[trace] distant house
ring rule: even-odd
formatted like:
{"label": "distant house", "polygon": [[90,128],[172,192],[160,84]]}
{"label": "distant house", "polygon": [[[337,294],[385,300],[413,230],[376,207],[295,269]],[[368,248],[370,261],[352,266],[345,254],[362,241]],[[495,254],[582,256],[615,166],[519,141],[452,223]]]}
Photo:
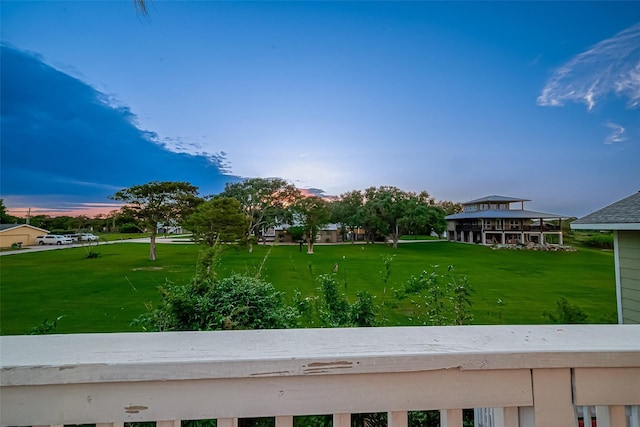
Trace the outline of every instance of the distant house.
{"label": "distant house", "polygon": [[571,223],[570,227],[575,230],[612,230],[614,237],[614,249],[616,288],[619,323],[640,324],[640,191],[628,197],[603,208]]}
{"label": "distant house", "polygon": [[183,234],[183,229],[181,225],[178,225],[172,222],[168,223],[157,223],[157,233],[160,234]]}
{"label": "distant house", "polygon": [[562,215],[556,214],[525,210],[524,203],[531,200],[496,195],[492,195],[463,203],[463,212],[446,216],[447,224],[447,240],[460,242],[488,244],[498,244],[519,243],[526,244],[531,242],[539,244],[554,243],[563,244],[563,238],[561,228]]}
{"label": "distant house", "polygon": [[0,247],[10,247],[15,244],[19,244],[27,246],[37,244],[36,237],[40,235],[49,234],[48,230],[43,229],[27,224],[0,224]]}
{"label": "distant house", "polygon": [[[338,224],[327,224],[319,231],[315,242],[324,243],[333,243],[342,242],[342,236],[340,228]],[[266,240],[269,241],[274,241],[277,236],[279,242],[292,242],[291,235],[286,231],[291,225],[287,224],[283,224],[274,228],[270,228],[265,232]]]}

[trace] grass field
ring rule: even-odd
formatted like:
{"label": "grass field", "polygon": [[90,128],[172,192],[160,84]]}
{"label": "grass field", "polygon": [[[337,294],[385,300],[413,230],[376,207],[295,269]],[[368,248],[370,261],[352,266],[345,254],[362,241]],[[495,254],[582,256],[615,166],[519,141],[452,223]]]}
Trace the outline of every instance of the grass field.
{"label": "grass field", "polygon": [[[546,252],[493,250],[487,247],[446,242],[403,243],[396,251],[386,245],[316,245],[314,255],[308,255],[296,245],[256,246],[252,254],[232,247],[225,251],[218,270],[222,275],[233,272],[255,274],[263,262],[262,277],[291,297],[296,289],[307,295],[315,295],[317,286],[314,276],[332,271],[338,263],[338,277],[352,301],[358,290],[365,289],[376,295],[378,304],[384,300],[388,307],[392,304],[391,289],[400,285],[410,276],[438,265],[436,271],[445,274],[449,265],[453,265],[457,274],[465,275],[475,290],[473,310],[476,324],[527,324],[546,323],[542,311],[553,310],[558,299],[564,297],[587,313],[591,322],[615,322],[616,302],[612,251],[586,250],[575,252]],[[158,261],[148,261],[148,244],[127,242],[98,246],[99,258],[86,259],[84,248],[63,249],[0,257],[1,334],[24,334],[43,321],[63,316],[58,323],[57,333],[136,331],[129,323],[146,310],[145,304],[159,301],[158,287],[168,280],[176,282],[186,281],[193,275],[199,248],[194,245],[158,245]],[[410,325],[411,306],[404,301],[389,313],[389,325]],[[383,276],[384,256],[393,256],[389,279],[385,287]]]}

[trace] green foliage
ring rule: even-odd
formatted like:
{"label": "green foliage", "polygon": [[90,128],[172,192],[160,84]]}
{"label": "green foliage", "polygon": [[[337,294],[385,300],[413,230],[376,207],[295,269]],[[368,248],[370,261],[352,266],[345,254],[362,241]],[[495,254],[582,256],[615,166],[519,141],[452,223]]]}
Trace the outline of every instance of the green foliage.
{"label": "green foliage", "polygon": [[432,197],[425,191],[418,193],[404,191],[396,187],[388,186],[372,187],[365,190],[363,196],[364,204],[360,213],[361,225],[366,228],[370,241],[375,241],[378,236],[391,236],[393,247],[397,248],[399,238],[402,234],[411,233],[415,234],[424,233],[428,235],[435,231],[440,235],[446,228],[445,213],[443,209],[435,205]]}
{"label": "green foliage", "polygon": [[57,322],[65,316],[58,316],[54,321],[50,321],[46,318],[41,324],[37,325],[31,329],[30,334],[33,335],[56,334],[57,330]]}
{"label": "green foliage", "polygon": [[[223,192],[218,196],[233,198],[240,202],[243,209],[249,217],[246,235],[255,237],[261,235],[262,230],[282,223],[291,222],[291,213],[289,207],[300,198],[300,192],[295,186],[280,178],[250,178],[243,181],[234,183],[227,183]],[[252,251],[251,240],[248,251]]]}
{"label": "green foliage", "polygon": [[256,277],[236,274],[218,279],[215,270],[218,253],[215,247],[205,249],[199,261],[196,273],[192,280],[183,285],[168,282],[160,289],[162,298],[160,304],[135,320],[134,324],[142,326],[144,330],[161,331],[193,331],[247,329],[275,329],[292,327],[295,323],[297,315],[295,310],[285,304],[282,292],[278,292],[272,285]]}
{"label": "green foliage", "polygon": [[202,200],[197,196],[199,188],[187,182],[167,182],[153,181],[146,184],[132,186],[121,190],[110,196],[111,199],[125,203],[121,210],[123,214],[131,216],[151,231],[149,260],[156,260],[156,246],[155,242],[158,224],[169,224],[175,221],[183,221]]}
{"label": "green foliage", "polygon": [[294,417],[294,427],[333,427],[333,415],[314,415],[312,416],[298,416]]}
{"label": "green foliage", "polygon": [[[339,291],[339,284],[335,274],[324,274],[316,277],[320,284],[320,297],[316,302],[315,308],[322,325],[326,327],[352,327],[354,326],[365,327],[375,326],[379,324],[378,317],[379,308],[374,302],[374,297],[368,291],[358,291],[356,300],[352,305],[349,301],[345,293]],[[302,314],[308,314],[308,309],[314,306],[303,299],[301,299],[299,294],[295,301],[297,306],[303,309]]]}
{"label": "green foliage", "polygon": [[308,247],[307,254],[313,254],[313,246],[316,239],[321,228],[328,223],[331,213],[328,202],[321,198],[313,196],[309,197],[300,198],[292,208],[297,220],[300,222],[303,227]]}
{"label": "green foliage", "polygon": [[547,311],[543,312],[543,316],[549,319],[552,323],[563,324],[581,324],[588,323],[588,317],[581,307],[570,303],[566,298],[562,297],[556,301],[556,308],[554,312]]}
{"label": "green foliage", "polygon": [[614,240],[612,234],[598,234],[589,237],[581,243],[587,247],[605,249],[613,249],[614,245]]}
{"label": "green foliage", "polygon": [[94,259],[100,257],[100,253],[92,250],[90,250],[86,253],[85,258],[88,259]]}
{"label": "green foliage", "polygon": [[0,224],[13,224],[18,223],[19,219],[19,218],[16,217],[8,214],[6,210],[6,207],[2,198],[0,198]]}
{"label": "green foliage", "polygon": [[130,223],[125,223],[120,226],[119,231],[119,232],[124,234],[135,233],[140,233],[143,231],[136,224]]}
{"label": "green foliage", "polygon": [[[473,319],[471,308],[472,304],[471,296],[474,292],[473,288],[469,285],[465,276],[457,276],[452,266],[449,266],[447,274],[438,274],[434,271],[423,271],[417,276],[411,276],[402,287],[394,290],[395,297],[401,300],[411,297],[411,302],[414,307],[413,315],[422,325],[458,325],[469,324]],[[434,270],[439,266],[433,266]]]}
{"label": "green foliage", "polygon": [[320,289],[322,297],[318,310],[322,321],[325,326],[332,327],[342,327],[351,325],[350,305],[345,295],[338,290],[338,283],[333,275],[323,274],[316,279],[320,282]]}
{"label": "green foliage", "polygon": [[184,223],[184,226],[192,232],[194,241],[212,247],[218,242],[234,242],[244,237],[247,228],[249,224],[249,218],[245,212],[243,212],[240,202],[235,199],[227,197],[218,197],[203,203],[196,207],[195,211],[190,215]]}
{"label": "green foliage", "polygon": [[303,226],[292,226],[287,229],[287,231],[291,237],[292,242],[296,242],[303,239],[305,231]]}
{"label": "green foliage", "polygon": [[362,220],[364,202],[363,195],[360,191],[353,191],[340,195],[339,199],[331,203],[331,222],[336,223],[341,225],[341,230],[343,234],[343,240],[346,236],[347,232],[349,232],[349,237],[352,242],[354,242],[356,238],[356,233],[357,228],[363,225]]}
{"label": "green foliage", "polygon": [[101,253],[96,251],[93,249],[98,247],[98,241],[93,242],[89,241],[82,245],[85,251],[85,258],[88,259],[95,259],[99,257],[100,257]]}

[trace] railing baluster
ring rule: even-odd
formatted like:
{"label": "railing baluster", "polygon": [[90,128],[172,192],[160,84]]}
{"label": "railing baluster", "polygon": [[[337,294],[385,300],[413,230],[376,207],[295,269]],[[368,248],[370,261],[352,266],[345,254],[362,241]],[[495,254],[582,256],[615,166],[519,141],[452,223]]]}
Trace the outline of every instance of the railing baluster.
{"label": "railing baluster", "polygon": [[440,410],[440,416],[441,424],[440,422],[441,427],[463,427],[463,414],[462,409],[448,409],[446,410]]}
{"label": "railing baluster", "polygon": [[[614,425],[610,411],[608,406],[596,406],[596,421],[598,427],[613,427]],[[622,406],[623,412],[624,414],[624,406]]]}
{"label": "railing baluster", "polygon": [[349,413],[339,413],[337,414],[333,414],[333,427],[350,427],[351,423],[351,414]]}
{"label": "railing baluster", "polygon": [[529,406],[525,407],[518,407],[518,416],[520,427],[535,427],[535,410],[533,406]]}
{"label": "railing baluster", "polygon": [[276,416],[275,419],[275,427],[293,427],[293,416]]}
{"label": "railing baluster", "polygon": [[494,414],[493,418],[494,422],[494,427],[519,427],[518,407],[508,407],[504,408],[494,408]]}
{"label": "railing baluster", "polygon": [[533,369],[533,385],[535,420],[536,427],[550,426],[559,427],[573,427],[577,424],[576,419],[576,413],[572,399],[572,392],[571,369]]}
{"label": "railing baluster", "polygon": [[640,427],[640,420],[639,409],[638,405],[634,405],[630,407],[630,426],[628,427]]}
{"label": "railing baluster", "polygon": [[589,406],[582,406],[582,414],[584,427],[591,427],[591,411]]}
{"label": "railing baluster", "polygon": [[388,427],[408,427],[408,411],[393,411],[388,413]]}
{"label": "railing baluster", "polygon": [[[613,405],[608,407],[610,427],[627,427],[627,422],[626,409],[624,405]],[[598,418],[598,426],[600,426],[600,421]]]}

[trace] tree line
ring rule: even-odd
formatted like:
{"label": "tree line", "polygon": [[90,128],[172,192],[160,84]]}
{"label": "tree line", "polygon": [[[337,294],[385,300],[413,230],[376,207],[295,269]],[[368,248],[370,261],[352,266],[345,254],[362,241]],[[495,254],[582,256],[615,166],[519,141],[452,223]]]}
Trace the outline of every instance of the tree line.
{"label": "tree line", "polygon": [[305,195],[295,186],[280,178],[251,178],[240,182],[227,183],[223,191],[217,195],[203,198],[198,195],[198,188],[186,182],[153,182],[126,188],[112,195],[111,199],[124,203],[121,212],[125,217],[133,218],[151,233],[150,259],[155,259],[155,242],[158,224],[179,224],[193,233],[194,241],[212,247],[216,243],[238,242],[246,245],[250,252],[254,243],[266,240],[265,231],[279,226],[294,226],[299,228],[307,245],[307,253],[313,254],[314,244],[322,228],[331,223],[337,224],[344,240],[354,240],[361,231],[368,241],[391,239],[395,249],[402,234],[442,234],[446,228],[445,215],[462,210],[460,205],[449,201],[438,202],[425,191],[419,193],[407,191],[391,186],[371,187],[362,191],[354,190],[330,199]]}
{"label": "tree line", "polygon": [[[313,246],[322,228],[331,223],[337,225],[344,241],[354,241],[359,236],[370,242],[391,239],[395,249],[402,234],[441,235],[446,229],[445,215],[461,211],[461,204],[448,201],[437,201],[425,191],[417,193],[390,186],[371,187],[364,190],[353,190],[331,198],[304,195],[300,189],[280,178],[251,178],[239,182],[227,183],[223,191],[215,196],[200,196],[197,187],[187,182],[167,182],[155,181],[122,189],[109,197],[124,204],[120,209],[92,218],[82,215],[76,217],[36,215],[29,218],[30,225],[54,231],[91,229],[96,231],[127,232],[146,231],[151,233],[150,259],[155,259],[155,240],[158,233],[158,224],[179,225],[190,231],[197,242],[212,246],[216,242],[238,242],[246,245],[250,252],[257,241],[265,242],[265,231],[279,226],[290,226],[300,231],[307,245],[307,253],[313,253]],[[20,218],[8,216],[2,203],[2,223],[16,223]]]}

